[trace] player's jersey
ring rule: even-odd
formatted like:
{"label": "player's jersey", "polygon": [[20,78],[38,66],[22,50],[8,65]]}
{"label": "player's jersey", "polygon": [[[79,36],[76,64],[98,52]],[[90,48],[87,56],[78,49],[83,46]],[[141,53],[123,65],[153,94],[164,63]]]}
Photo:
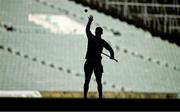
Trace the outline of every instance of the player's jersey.
{"label": "player's jersey", "polygon": [[94,36],[91,32],[90,34],[87,34],[88,38],[88,44],[87,48],[86,59],[97,60],[101,60],[102,59],[101,55],[103,48],[106,44],[104,43],[106,43],[105,40],[104,40],[101,38],[95,37],[95,34]]}

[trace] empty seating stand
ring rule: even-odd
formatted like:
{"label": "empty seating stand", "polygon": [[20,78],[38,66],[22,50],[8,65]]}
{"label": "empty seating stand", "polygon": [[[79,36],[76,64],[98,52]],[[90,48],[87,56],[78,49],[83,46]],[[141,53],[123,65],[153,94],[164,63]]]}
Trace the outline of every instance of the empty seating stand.
{"label": "empty seating stand", "polygon": [[[30,0],[26,1],[22,0],[0,0],[0,58],[0,90],[28,90],[51,91],[82,92],[83,88],[84,78],[83,65],[84,65],[87,40],[85,34],[56,34],[50,31],[49,29],[28,20],[29,14],[62,15],[68,17],[85,27],[88,20],[88,14],[84,14],[84,9],[87,8],[90,14],[94,16],[92,27],[93,32],[97,25],[103,27],[104,31],[103,38],[108,41],[115,51],[115,57],[120,61],[117,63],[104,56],[103,57],[104,72],[102,81],[105,92],[125,92],[160,93],[168,93],[179,94],[180,90],[179,84],[180,74],[180,62],[179,58],[180,52],[177,52],[179,47],[166,41],[163,41],[159,38],[155,38],[148,32],[122,21],[120,21],[97,11],[71,1],[50,0]],[[90,84],[90,91],[94,92],[97,90],[94,75]],[[10,26],[15,30],[8,30],[3,25]],[[109,53],[104,50],[103,52]]]}

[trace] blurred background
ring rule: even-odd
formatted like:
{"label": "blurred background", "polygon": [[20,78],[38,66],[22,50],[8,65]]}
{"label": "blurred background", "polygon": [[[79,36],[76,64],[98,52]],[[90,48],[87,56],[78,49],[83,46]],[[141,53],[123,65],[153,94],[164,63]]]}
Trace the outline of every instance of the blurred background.
{"label": "blurred background", "polygon": [[154,36],[160,36],[161,39],[166,40],[167,40],[172,43],[176,43],[179,47],[180,43],[179,37],[180,31],[180,15],[179,17],[180,11],[180,6],[178,0],[170,0],[172,1],[164,0],[151,0],[149,1],[143,0],[96,0],[71,0],[82,4],[86,6],[90,6],[90,7],[95,9],[108,15],[111,15],[112,17],[120,19],[121,21],[125,21],[129,24],[133,24],[137,27],[141,28],[146,31],[147,29]]}
{"label": "blurred background", "polygon": [[[102,63],[104,68],[102,83],[105,98],[179,98],[180,88],[180,54],[179,50],[180,40],[180,6],[178,0],[153,0],[149,1],[141,0],[27,0],[0,0],[0,91],[1,97],[11,93],[18,95],[19,91],[25,93],[30,97],[51,97],[82,98],[84,79],[84,73],[83,69],[87,45],[87,39],[85,33],[85,28],[88,21],[88,16],[93,14],[94,20],[91,27],[92,33],[98,25],[104,29],[103,38],[111,45],[115,52],[115,57],[120,61],[117,63],[103,55]],[[90,84],[90,97],[97,97],[97,87],[95,78],[93,74]],[[102,51],[109,54],[107,50]]]}

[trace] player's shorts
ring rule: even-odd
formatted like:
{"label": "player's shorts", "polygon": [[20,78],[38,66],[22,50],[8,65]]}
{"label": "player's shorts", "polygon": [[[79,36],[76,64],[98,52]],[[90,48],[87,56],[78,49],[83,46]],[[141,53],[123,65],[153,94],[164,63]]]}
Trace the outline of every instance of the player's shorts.
{"label": "player's shorts", "polygon": [[101,74],[105,71],[103,71],[103,67],[101,63],[101,60],[89,60],[87,59],[84,65],[84,70],[86,74],[89,74],[87,73],[92,74],[93,70],[96,76],[96,74]]}

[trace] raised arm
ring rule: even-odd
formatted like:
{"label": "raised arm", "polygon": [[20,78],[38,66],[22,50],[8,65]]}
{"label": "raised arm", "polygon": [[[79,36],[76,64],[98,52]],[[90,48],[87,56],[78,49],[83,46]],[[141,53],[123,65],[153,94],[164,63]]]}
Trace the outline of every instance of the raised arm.
{"label": "raised arm", "polygon": [[90,32],[90,27],[93,20],[93,16],[91,15],[90,14],[88,22],[86,26],[86,34],[88,38],[92,35],[91,30]]}
{"label": "raised arm", "polygon": [[104,45],[105,49],[107,49],[110,53],[110,58],[113,59],[114,59],[114,52],[111,46],[105,41],[104,40]]}

